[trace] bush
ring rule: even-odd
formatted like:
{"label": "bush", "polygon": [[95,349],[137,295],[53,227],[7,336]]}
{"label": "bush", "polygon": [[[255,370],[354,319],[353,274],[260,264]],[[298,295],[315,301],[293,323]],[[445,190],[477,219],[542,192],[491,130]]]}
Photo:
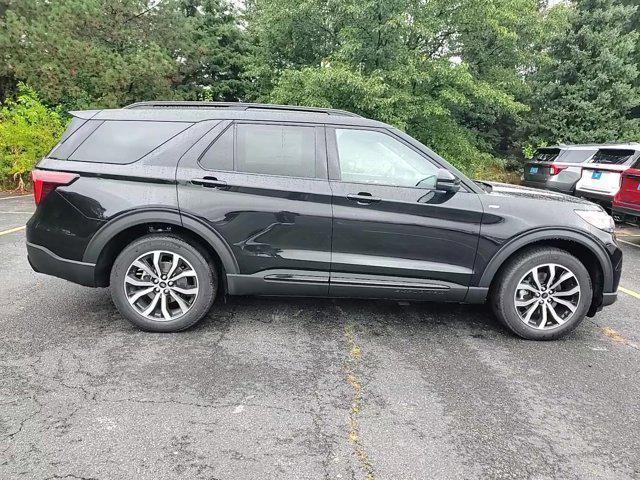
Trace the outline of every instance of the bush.
{"label": "bush", "polygon": [[0,181],[5,186],[11,186],[24,189],[29,173],[38,161],[50,151],[58,141],[66,127],[68,120],[61,115],[58,109],[52,109],[42,104],[35,91],[25,84],[19,84],[17,98],[13,100],[6,100],[0,109]]}

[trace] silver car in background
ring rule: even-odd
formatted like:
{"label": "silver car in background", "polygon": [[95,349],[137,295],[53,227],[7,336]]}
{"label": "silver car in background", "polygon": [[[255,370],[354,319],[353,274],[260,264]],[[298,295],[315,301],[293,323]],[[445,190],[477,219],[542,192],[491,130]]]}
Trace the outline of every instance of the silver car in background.
{"label": "silver car in background", "polygon": [[574,194],[576,184],[580,178],[583,164],[588,163],[599,149],[599,145],[560,145],[551,147],[538,148],[533,157],[525,166],[522,185],[531,187],[555,191],[568,194]]}

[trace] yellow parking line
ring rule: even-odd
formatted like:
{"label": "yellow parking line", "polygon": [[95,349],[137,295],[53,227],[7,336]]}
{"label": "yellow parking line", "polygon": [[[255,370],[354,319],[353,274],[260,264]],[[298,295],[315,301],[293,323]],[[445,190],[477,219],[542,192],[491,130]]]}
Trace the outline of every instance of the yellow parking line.
{"label": "yellow parking line", "polygon": [[640,248],[640,245],[627,241],[620,239],[618,239],[619,242],[632,246],[639,248]]}
{"label": "yellow parking line", "polygon": [[0,231],[0,236],[18,232],[23,230],[27,227],[25,226],[20,226],[22,227],[18,227],[3,231]]}
{"label": "yellow parking line", "polygon": [[31,195],[29,194],[23,194],[21,195],[10,196],[4,197],[0,197],[0,201],[5,200],[14,199],[18,198],[27,197]]}
{"label": "yellow parking line", "polygon": [[624,293],[633,297],[637,299],[640,299],[640,293],[636,292],[632,290],[627,289],[623,287],[619,286],[618,289],[619,290]]}

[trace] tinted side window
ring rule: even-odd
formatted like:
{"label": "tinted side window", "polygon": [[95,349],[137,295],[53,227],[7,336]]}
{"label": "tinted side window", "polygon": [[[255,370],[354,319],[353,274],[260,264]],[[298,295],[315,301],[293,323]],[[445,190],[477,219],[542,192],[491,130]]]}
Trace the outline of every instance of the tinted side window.
{"label": "tinted side window", "polygon": [[125,164],[138,160],[159,146],[190,126],[190,124],[174,122],[123,121],[105,121],[70,155],[69,160]]}
{"label": "tinted side window", "polygon": [[236,129],[236,147],[235,170],[241,172],[311,178],[315,177],[316,156],[315,145],[315,128],[303,126],[271,125],[237,124]]}
{"label": "tinted side window", "polygon": [[221,134],[207,150],[200,159],[200,163],[203,168],[213,170],[224,170],[233,171],[233,134],[234,128],[231,126]]}
{"label": "tinted side window", "polygon": [[421,155],[389,135],[375,131],[347,129],[336,129],[336,140],[340,166],[341,180],[345,182],[366,183],[407,187],[435,188],[437,178],[438,168]]}
{"label": "tinted side window", "polygon": [[564,155],[557,159],[561,162],[572,163],[583,163],[591,158],[594,154],[596,150],[567,150]]}
{"label": "tinted side window", "polygon": [[66,135],[72,127],[74,125],[70,125],[62,139],[52,150],[49,154],[49,157],[62,160],[66,160],[84,141],[88,137],[104,122],[96,120],[88,120],[85,121],[66,137]]}

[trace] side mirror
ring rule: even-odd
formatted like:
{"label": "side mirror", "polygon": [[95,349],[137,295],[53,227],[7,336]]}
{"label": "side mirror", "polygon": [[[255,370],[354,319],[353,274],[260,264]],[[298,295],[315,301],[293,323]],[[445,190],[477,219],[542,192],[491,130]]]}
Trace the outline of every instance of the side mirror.
{"label": "side mirror", "polygon": [[453,193],[458,192],[460,188],[460,180],[452,174],[452,173],[445,169],[439,169],[438,171],[436,185],[436,190],[441,191]]}

